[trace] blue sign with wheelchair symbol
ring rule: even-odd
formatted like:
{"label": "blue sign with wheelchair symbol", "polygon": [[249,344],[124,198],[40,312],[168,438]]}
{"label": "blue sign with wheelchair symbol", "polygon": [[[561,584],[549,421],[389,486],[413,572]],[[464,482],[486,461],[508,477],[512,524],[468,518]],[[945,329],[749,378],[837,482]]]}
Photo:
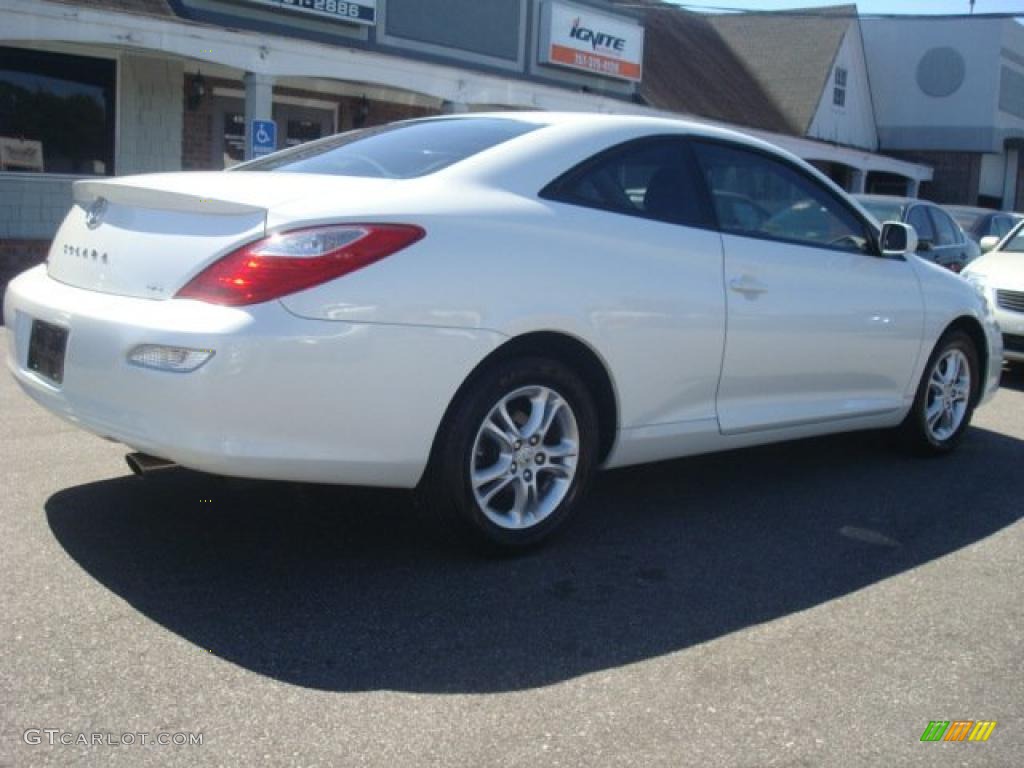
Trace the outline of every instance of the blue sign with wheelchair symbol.
{"label": "blue sign with wheelchair symbol", "polygon": [[250,132],[251,158],[258,158],[273,153],[277,148],[276,123],[272,120],[263,120],[255,119],[251,121]]}

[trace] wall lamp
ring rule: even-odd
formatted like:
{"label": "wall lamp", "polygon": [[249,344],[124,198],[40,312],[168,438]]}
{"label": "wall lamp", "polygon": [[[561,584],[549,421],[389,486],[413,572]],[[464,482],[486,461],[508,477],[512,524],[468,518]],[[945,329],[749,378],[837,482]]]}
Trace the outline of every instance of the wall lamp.
{"label": "wall lamp", "polygon": [[353,115],[353,128],[362,128],[366,123],[369,116],[370,108],[369,102],[364,93],[357,103]]}
{"label": "wall lamp", "polygon": [[188,85],[186,107],[191,111],[195,111],[199,106],[207,92],[207,87],[204,78],[197,70],[197,74],[191,78]]}

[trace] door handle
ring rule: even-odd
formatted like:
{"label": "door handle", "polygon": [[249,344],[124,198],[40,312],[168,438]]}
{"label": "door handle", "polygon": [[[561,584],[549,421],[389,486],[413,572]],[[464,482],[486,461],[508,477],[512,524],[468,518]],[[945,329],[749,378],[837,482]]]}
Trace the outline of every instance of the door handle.
{"label": "door handle", "polygon": [[747,274],[740,277],[731,279],[729,283],[730,290],[752,297],[766,292],[769,288]]}

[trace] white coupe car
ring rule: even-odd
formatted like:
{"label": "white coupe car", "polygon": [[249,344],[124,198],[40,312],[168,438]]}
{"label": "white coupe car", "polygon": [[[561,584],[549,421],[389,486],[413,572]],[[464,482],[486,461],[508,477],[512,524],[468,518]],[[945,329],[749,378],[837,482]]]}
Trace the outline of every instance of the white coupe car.
{"label": "white coupe car", "polygon": [[541,541],[570,518],[595,470],[847,430],[893,427],[922,452],[947,452],[961,439],[975,407],[997,388],[1003,349],[988,303],[964,280],[914,256],[916,237],[904,224],[877,225],[856,203],[809,165],[764,142],[698,123],[641,117],[507,113],[417,120],[332,136],[218,173],[184,173],[78,181],[74,206],[57,234],[46,263],[11,282],[5,304],[10,369],[25,391],[49,410],[138,451],[129,461],[137,469],[170,462],[225,476],[421,488],[435,504],[495,545],[518,549]]}

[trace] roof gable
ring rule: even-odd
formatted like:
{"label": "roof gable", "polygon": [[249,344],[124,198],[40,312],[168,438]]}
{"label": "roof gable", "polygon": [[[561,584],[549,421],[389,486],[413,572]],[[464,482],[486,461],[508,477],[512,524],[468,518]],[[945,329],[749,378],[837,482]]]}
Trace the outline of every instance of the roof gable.
{"label": "roof gable", "polygon": [[796,11],[710,15],[707,19],[726,44],[755,77],[798,133],[805,134],[810,127],[844,36],[857,17],[856,5],[800,9]]}

